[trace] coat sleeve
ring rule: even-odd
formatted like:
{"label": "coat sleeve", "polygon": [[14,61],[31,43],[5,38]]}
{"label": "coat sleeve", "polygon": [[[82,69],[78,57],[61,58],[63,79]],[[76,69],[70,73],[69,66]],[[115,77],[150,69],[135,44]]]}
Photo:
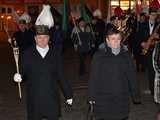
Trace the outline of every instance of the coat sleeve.
{"label": "coat sleeve", "polygon": [[58,58],[57,61],[58,62],[57,65],[58,76],[60,84],[61,87],[64,95],[66,99],[69,99],[73,97],[72,88],[71,87],[71,83],[64,78],[64,73],[63,58],[62,56],[59,52],[57,58]]}
{"label": "coat sleeve", "polygon": [[26,78],[27,66],[27,64],[25,60],[25,56],[24,51],[23,53],[19,55],[19,71],[22,77],[23,82]]}
{"label": "coat sleeve", "polygon": [[135,65],[134,65],[132,57],[128,54],[127,56],[128,60],[127,58],[128,63],[128,67],[126,72],[127,74],[126,73],[127,77],[129,86],[129,88],[133,102],[136,102],[134,103],[139,102],[140,102],[140,91],[138,85],[136,71]]}
{"label": "coat sleeve", "polygon": [[96,93],[96,88],[98,87],[96,87],[98,79],[98,73],[99,69],[97,68],[99,68],[97,55],[95,54],[93,58],[91,66],[91,70],[90,79],[88,83],[88,100],[91,101],[95,101],[96,97],[95,99]]}

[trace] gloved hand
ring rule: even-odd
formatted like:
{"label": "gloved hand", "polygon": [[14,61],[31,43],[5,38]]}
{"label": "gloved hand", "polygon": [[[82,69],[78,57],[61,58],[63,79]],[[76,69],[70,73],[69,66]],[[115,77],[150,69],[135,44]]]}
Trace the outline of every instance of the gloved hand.
{"label": "gloved hand", "polygon": [[89,101],[89,104],[95,104],[95,101]]}
{"label": "gloved hand", "polygon": [[71,99],[67,99],[66,103],[69,105],[72,105],[73,101],[72,97]]}
{"label": "gloved hand", "polygon": [[12,43],[12,39],[10,38],[8,38],[8,42],[11,44]]}
{"label": "gloved hand", "polygon": [[22,82],[22,78],[20,74],[19,73],[15,73],[14,77],[14,81],[17,82]]}
{"label": "gloved hand", "polygon": [[78,45],[75,44],[74,47],[75,51],[78,51]]}

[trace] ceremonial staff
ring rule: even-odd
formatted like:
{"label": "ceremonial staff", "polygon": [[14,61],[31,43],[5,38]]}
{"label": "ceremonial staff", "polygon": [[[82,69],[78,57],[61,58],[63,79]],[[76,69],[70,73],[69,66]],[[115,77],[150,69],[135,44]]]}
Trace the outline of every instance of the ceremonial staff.
{"label": "ceremonial staff", "polygon": [[[19,63],[19,48],[17,46],[16,40],[14,39],[14,43],[12,44],[12,42],[11,41],[8,42],[11,44],[11,46],[13,49],[14,58],[16,63],[16,70],[17,70],[17,73],[21,73],[19,72],[19,64],[18,63]],[[20,82],[18,82],[19,98],[21,99],[22,98],[21,85]],[[9,40],[10,39],[11,40],[11,38],[8,32],[8,29],[4,26],[4,29],[7,35]],[[14,45],[13,44],[14,44]]]}
{"label": "ceremonial staff", "polygon": [[[19,71],[19,63],[18,65],[19,61],[19,49],[16,44],[16,41],[14,41],[14,44],[17,46],[13,47],[13,52],[16,64],[16,67],[17,73],[21,73]],[[19,98],[21,99],[22,97],[21,86],[20,82],[18,82]]]}

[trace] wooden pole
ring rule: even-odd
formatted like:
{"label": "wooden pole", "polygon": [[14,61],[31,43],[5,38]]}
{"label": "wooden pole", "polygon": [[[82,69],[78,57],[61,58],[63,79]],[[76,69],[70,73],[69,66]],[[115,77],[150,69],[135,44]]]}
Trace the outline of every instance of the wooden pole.
{"label": "wooden pole", "polygon": [[80,39],[79,33],[78,32],[76,23],[73,17],[73,16],[72,12],[71,15],[75,29],[76,29],[76,32],[78,39],[80,47],[82,44],[81,40]]}

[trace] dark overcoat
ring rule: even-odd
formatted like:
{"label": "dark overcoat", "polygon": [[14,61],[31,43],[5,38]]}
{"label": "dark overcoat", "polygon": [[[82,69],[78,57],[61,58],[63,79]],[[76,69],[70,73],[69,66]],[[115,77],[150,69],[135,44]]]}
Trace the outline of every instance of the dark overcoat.
{"label": "dark overcoat", "polygon": [[28,119],[29,120],[39,120],[43,117],[49,118],[47,119],[50,120],[58,120],[58,118],[60,110],[59,106],[60,102],[59,97],[59,82],[60,84],[62,89],[65,97],[67,99],[72,98],[72,91],[69,82],[64,79],[62,57],[59,51],[57,53],[56,49],[50,46],[49,50],[47,54],[44,59],[43,59],[39,53],[36,49],[35,45],[30,48],[24,51],[24,52],[21,59],[21,70],[23,78],[23,80],[26,80],[27,103]]}
{"label": "dark overcoat", "polygon": [[18,46],[20,50],[20,52],[23,51],[31,46],[35,43],[34,37],[35,33],[34,32],[30,30],[26,30],[22,32],[23,31],[18,30],[20,31],[15,32],[13,35],[13,36],[16,40]]}
{"label": "dark overcoat", "polygon": [[134,65],[127,49],[123,47],[121,47],[121,51],[118,55],[114,55],[111,51],[111,47],[110,49],[106,44],[105,47],[98,50],[95,54],[93,58],[91,72],[91,77],[89,83],[89,100],[91,101],[95,101],[94,109],[95,115],[96,117],[107,120],[119,120],[128,117],[129,109],[129,98],[130,94],[133,98],[138,98],[138,92],[136,80],[136,73]]}

